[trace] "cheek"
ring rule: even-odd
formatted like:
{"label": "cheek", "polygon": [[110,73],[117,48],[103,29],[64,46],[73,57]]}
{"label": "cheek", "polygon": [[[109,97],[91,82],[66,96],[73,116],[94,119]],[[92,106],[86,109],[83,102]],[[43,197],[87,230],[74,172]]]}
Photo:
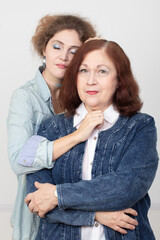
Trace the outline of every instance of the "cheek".
{"label": "cheek", "polygon": [[81,100],[83,99],[83,94],[81,88],[79,88],[77,89],[78,93],[78,94]]}
{"label": "cheek", "polygon": [[70,63],[74,56],[75,55],[71,54],[69,56],[69,63]]}
{"label": "cheek", "polygon": [[112,78],[114,79],[111,79],[110,85],[110,89],[113,94],[114,94],[117,88],[118,84],[118,82],[116,78]]}
{"label": "cheek", "polygon": [[83,90],[83,86],[81,82],[82,81],[77,80],[77,91],[80,98],[82,100],[84,96]]}

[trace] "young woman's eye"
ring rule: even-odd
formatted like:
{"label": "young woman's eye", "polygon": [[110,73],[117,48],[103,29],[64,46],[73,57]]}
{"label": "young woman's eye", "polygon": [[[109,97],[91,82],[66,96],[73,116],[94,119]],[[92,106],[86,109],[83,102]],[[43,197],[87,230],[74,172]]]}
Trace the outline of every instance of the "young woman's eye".
{"label": "young woman's eye", "polygon": [[53,46],[54,49],[61,49],[61,48],[60,44],[56,43],[54,43]]}
{"label": "young woman's eye", "polygon": [[74,54],[76,53],[78,49],[77,48],[74,48],[70,49],[70,51],[73,55]]}

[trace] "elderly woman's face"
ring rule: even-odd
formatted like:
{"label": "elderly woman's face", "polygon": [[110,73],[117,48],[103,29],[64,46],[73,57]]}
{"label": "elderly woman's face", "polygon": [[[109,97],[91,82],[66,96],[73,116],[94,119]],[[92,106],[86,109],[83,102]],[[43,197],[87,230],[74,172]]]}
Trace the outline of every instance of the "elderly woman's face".
{"label": "elderly woman's face", "polygon": [[79,96],[82,101],[85,105],[88,111],[97,110],[101,110],[103,111],[109,107],[113,100],[113,96],[116,90],[118,82],[117,79],[117,73],[114,65],[102,48],[101,50],[95,50],[87,54],[82,63],[80,66],[77,78],[77,87]]}

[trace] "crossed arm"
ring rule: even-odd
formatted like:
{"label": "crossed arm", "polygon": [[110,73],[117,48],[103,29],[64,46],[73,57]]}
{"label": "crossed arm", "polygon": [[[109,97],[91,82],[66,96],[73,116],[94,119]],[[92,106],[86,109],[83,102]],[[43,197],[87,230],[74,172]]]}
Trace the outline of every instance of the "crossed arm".
{"label": "crossed arm", "polygon": [[[30,199],[29,208],[31,212],[38,212],[39,216],[44,217],[48,222],[53,223],[63,223],[68,225],[77,226],[93,226],[95,220],[102,224],[107,226],[123,234],[127,233],[127,229],[133,230],[138,224],[137,220],[127,215],[129,214],[133,216],[137,216],[137,212],[133,209],[129,208],[124,210],[111,212],[98,212],[90,211],[76,210],[70,209],[60,210],[57,206],[58,203],[57,198],[52,202],[54,194],[55,189],[55,185],[52,184],[52,180],[51,171],[47,169],[35,173],[27,175],[27,192],[35,192],[31,199],[29,197],[32,193],[28,194],[26,199],[26,203],[28,203],[27,198]],[[47,178],[47,182],[51,183],[42,183],[45,178]],[[33,182],[38,180],[40,182],[35,182],[35,187]],[[49,206],[53,206],[51,208],[56,207],[52,210]],[[37,192],[35,190],[38,188]],[[45,207],[45,212],[43,211]]]}

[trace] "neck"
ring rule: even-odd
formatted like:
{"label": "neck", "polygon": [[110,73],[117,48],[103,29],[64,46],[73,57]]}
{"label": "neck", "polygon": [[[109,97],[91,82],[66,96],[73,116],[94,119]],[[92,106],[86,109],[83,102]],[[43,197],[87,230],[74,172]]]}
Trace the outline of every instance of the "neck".
{"label": "neck", "polygon": [[51,89],[54,88],[59,88],[61,85],[62,79],[59,79],[55,77],[44,69],[44,72],[43,70],[42,75],[48,85],[48,87],[49,85]]}
{"label": "neck", "polygon": [[42,75],[48,86],[50,90],[52,97],[52,99],[57,99],[58,97],[59,91],[60,86],[61,88],[61,80],[56,78],[52,76],[48,76],[48,75],[45,70],[42,72]]}

